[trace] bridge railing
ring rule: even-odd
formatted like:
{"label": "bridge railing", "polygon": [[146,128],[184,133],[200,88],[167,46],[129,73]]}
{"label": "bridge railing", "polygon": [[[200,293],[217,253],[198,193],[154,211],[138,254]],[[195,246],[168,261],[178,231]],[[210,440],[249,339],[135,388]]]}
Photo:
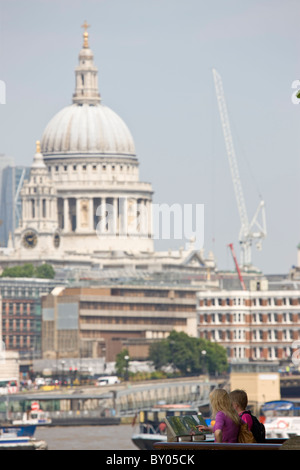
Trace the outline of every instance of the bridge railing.
{"label": "bridge railing", "polygon": [[193,382],[189,383],[180,384],[168,383],[156,385],[152,384],[148,386],[138,387],[134,387],[124,390],[118,391],[116,394],[116,401],[115,405],[117,413],[118,414],[134,413],[162,402],[166,404],[175,404],[198,403],[208,401],[208,397],[211,390],[217,386],[217,383],[213,382],[207,382],[199,383]]}

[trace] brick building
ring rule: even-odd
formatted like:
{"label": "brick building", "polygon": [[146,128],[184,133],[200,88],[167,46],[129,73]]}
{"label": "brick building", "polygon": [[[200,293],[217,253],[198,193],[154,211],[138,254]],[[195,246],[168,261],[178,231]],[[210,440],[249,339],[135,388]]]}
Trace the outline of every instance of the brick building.
{"label": "brick building", "polygon": [[44,296],[42,301],[43,333],[42,349],[44,358],[75,357],[105,357],[105,361],[114,361],[116,356],[123,348],[127,348],[131,358],[136,359],[147,359],[150,342],[167,337],[172,330],[183,331],[192,336],[196,336],[197,332],[196,319],[196,293],[199,288],[193,287],[162,287],[142,285],[124,285],[120,286],[84,287],[57,288],[51,294]]}
{"label": "brick building", "polygon": [[197,310],[198,336],[220,343],[227,351],[229,360],[242,359],[291,361],[293,350],[292,342],[300,340],[300,290],[264,290],[244,291],[240,290],[232,291],[214,291],[198,292],[197,297]]}
{"label": "brick building", "polygon": [[2,318],[0,314],[2,333],[2,339],[5,344],[6,351],[14,351],[19,353],[20,357],[40,357],[41,353],[41,295],[50,292],[58,284],[62,284],[62,282],[53,280],[43,279],[21,278],[0,278],[0,294],[2,297]]}

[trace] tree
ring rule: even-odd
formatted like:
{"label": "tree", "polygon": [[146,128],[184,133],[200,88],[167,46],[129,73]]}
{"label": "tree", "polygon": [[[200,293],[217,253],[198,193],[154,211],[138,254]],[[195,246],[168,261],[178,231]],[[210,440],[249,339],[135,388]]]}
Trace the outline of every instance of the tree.
{"label": "tree", "polygon": [[33,265],[31,264],[25,264],[21,266],[16,266],[9,268],[5,268],[1,276],[2,277],[24,277],[28,278],[30,277],[34,277],[34,274],[35,270]]}
{"label": "tree", "polygon": [[155,368],[160,369],[165,366],[169,365],[178,370],[183,375],[197,374],[209,372],[210,373],[220,373],[225,372],[228,368],[226,350],[220,345],[201,338],[195,338],[190,336],[183,332],[172,331],[166,339],[152,344],[149,349],[149,360],[152,361]]}
{"label": "tree", "polygon": [[41,265],[36,268],[36,273],[35,277],[39,278],[54,279],[55,275],[55,273],[54,268],[50,265],[45,263]]}
{"label": "tree", "polygon": [[23,265],[5,268],[2,273],[1,277],[6,277],[35,278],[39,278],[54,279],[55,275],[55,272],[52,266],[46,263],[41,265],[36,268],[31,264],[28,263]]}
{"label": "tree", "polygon": [[180,332],[172,331],[167,339],[169,345],[171,364],[172,362],[173,367],[177,369],[184,375],[190,374],[198,371],[198,354],[196,346],[196,338],[189,337],[185,332]]}
{"label": "tree", "polygon": [[207,341],[207,349],[208,371],[211,373],[222,373],[227,371],[228,370],[228,366],[227,355],[225,348],[220,345],[220,344]]}
{"label": "tree", "polygon": [[156,370],[160,370],[162,367],[167,365],[170,361],[170,356],[169,345],[166,339],[161,341],[152,343],[150,346],[149,351],[149,358],[153,363],[154,366]]}
{"label": "tree", "polygon": [[117,374],[120,377],[124,377],[124,379],[127,371],[128,373],[128,359],[125,358],[128,357],[129,357],[129,353],[127,349],[125,349],[118,353],[116,357],[116,362],[115,366]]}

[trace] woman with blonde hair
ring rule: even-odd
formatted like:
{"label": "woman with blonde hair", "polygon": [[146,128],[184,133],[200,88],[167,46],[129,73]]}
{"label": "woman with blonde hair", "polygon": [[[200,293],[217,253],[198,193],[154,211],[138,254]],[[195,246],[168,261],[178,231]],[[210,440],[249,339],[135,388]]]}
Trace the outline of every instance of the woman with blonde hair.
{"label": "woman with blonde hair", "polygon": [[212,415],[215,420],[214,427],[198,426],[199,430],[213,432],[215,436],[215,442],[229,442],[234,443],[238,442],[238,437],[241,421],[237,411],[233,407],[229,395],[225,389],[214,389],[210,394],[210,399],[212,411]]}

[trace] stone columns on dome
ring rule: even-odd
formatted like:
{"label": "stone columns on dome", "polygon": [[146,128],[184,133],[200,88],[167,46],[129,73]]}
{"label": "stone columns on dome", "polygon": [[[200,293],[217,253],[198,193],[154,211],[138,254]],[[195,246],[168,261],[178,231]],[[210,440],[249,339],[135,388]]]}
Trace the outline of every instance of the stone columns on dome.
{"label": "stone columns on dome", "polygon": [[101,199],[100,212],[100,220],[101,228],[100,232],[103,233],[105,233],[106,229],[106,225],[105,221],[106,215],[106,198],[102,197]]}
{"label": "stone columns on dome", "polygon": [[[71,199],[67,197],[62,199],[63,221],[62,227],[64,232],[88,233],[92,234],[96,231],[99,236],[103,235],[107,235],[124,237],[129,236],[151,238],[152,228],[151,200],[146,198],[141,198],[121,196],[107,197],[103,196],[99,198],[87,197],[79,196]],[[31,208],[25,206],[24,211],[26,215]],[[46,211],[52,212],[50,201]]]}
{"label": "stone columns on dome", "polygon": [[122,236],[126,236],[127,232],[127,198],[122,197],[120,198],[119,199],[119,235]]}
{"label": "stone columns on dome", "polygon": [[64,230],[65,232],[69,232],[70,231],[69,216],[69,202],[68,198],[64,198],[63,202],[64,220]]}
{"label": "stone columns on dome", "polygon": [[120,234],[119,233],[119,226],[118,207],[118,198],[114,197],[116,198],[113,198],[113,205],[112,224],[112,233],[116,235]]}
{"label": "stone columns on dome", "polygon": [[76,198],[76,232],[79,232],[80,230],[80,203],[81,199],[80,198]]}
{"label": "stone columns on dome", "polygon": [[89,212],[88,210],[89,216],[89,232],[93,232],[94,228],[94,200],[95,199],[91,198],[89,200]]}

